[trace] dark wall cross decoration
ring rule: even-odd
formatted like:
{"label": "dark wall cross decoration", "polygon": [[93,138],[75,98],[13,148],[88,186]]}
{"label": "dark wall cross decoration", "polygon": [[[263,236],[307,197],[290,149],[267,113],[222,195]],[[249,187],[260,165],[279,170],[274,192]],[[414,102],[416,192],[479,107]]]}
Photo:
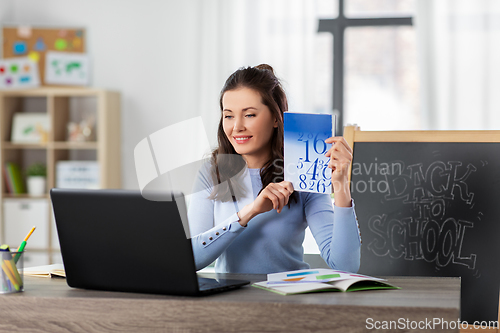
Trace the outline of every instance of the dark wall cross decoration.
{"label": "dark wall cross decoration", "polygon": [[351,27],[384,26],[409,26],[413,25],[413,17],[397,17],[349,18],[345,16],[345,0],[338,0],[338,17],[333,19],[319,19],[318,32],[329,32],[333,34],[333,91],[332,95],[333,101],[333,109],[338,111],[337,128],[337,135],[343,135],[344,93],[344,36],[346,28]]}

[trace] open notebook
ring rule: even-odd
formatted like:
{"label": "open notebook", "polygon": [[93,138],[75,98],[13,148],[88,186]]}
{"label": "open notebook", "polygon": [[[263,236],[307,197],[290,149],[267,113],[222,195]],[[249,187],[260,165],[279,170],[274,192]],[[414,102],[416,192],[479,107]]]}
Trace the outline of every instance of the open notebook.
{"label": "open notebook", "polygon": [[352,291],[390,289],[401,289],[388,283],[385,279],[347,272],[339,270],[325,269],[307,269],[268,274],[268,280],[255,283],[252,286],[267,290],[283,295],[289,295],[314,292],[327,291],[342,291],[340,292]]}
{"label": "open notebook", "polygon": [[48,265],[25,268],[24,267],[23,272],[24,276],[47,277],[66,277],[64,268],[63,264],[54,264],[52,265]]}

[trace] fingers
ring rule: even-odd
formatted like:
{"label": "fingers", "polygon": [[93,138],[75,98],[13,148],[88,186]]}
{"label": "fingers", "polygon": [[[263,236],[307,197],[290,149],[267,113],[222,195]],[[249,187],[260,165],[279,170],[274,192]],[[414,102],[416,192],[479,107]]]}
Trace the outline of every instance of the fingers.
{"label": "fingers", "polygon": [[330,143],[334,145],[338,143],[339,143],[344,147],[345,147],[350,154],[354,153],[353,152],[352,149],[344,138],[345,137],[339,136],[335,137],[331,137],[325,140],[325,143]]}
{"label": "fingers", "polygon": [[326,157],[332,157],[333,155],[337,155],[339,154],[344,157],[348,158],[352,160],[352,151],[351,151],[345,146],[342,143],[338,142],[332,145],[332,146],[325,154]]}
{"label": "fingers", "polygon": [[268,185],[265,189],[265,196],[271,201],[273,205],[273,209],[276,209],[279,214],[282,210],[288,203],[290,196],[293,192],[293,186],[290,182],[284,181],[279,183],[272,183]]}
{"label": "fingers", "polygon": [[327,166],[332,169],[332,178],[345,177],[347,176],[347,171],[352,161],[352,150],[343,137],[333,137],[324,141],[327,142],[332,143],[332,146],[329,150],[325,155],[326,157],[330,157],[330,160]]}
{"label": "fingers", "polygon": [[276,209],[279,214],[287,201],[288,201],[284,194],[277,188],[273,186],[269,187],[268,188],[268,189],[277,200],[273,200],[273,209]]}
{"label": "fingers", "polygon": [[337,152],[333,154],[332,155],[329,162],[328,163],[328,167],[330,168],[334,171],[339,171],[343,170],[348,169],[348,168],[352,161],[352,157],[349,153],[349,155]]}
{"label": "fingers", "polygon": [[328,164],[328,168],[331,168],[332,170],[332,179],[334,174],[337,175],[341,175],[348,170],[350,163],[351,162],[332,161],[331,160]]}
{"label": "fingers", "polygon": [[281,182],[276,184],[279,191],[283,194],[285,198],[285,202],[284,205],[287,205],[289,201],[291,194],[294,192],[293,185],[291,182],[287,181],[283,181]]}
{"label": "fingers", "polygon": [[263,197],[271,201],[273,209],[275,209],[277,210],[279,206],[279,200],[276,194],[268,188],[267,188],[262,191]]}
{"label": "fingers", "polygon": [[283,181],[279,183],[277,183],[277,184],[282,186],[287,189],[287,192],[288,190],[289,194],[292,194],[294,191],[293,184],[291,182],[287,181]]}
{"label": "fingers", "polygon": [[345,146],[338,142],[333,145],[327,153],[325,153],[325,156],[331,158],[331,160],[337,160],[346,159],[350,161],[352,160],[352,154]]}
{"label": "fingers", "polygon": [[335,160],[346,160],[343,162],[348,162],[352,161],[352,150],[342,137],[339,137],[342,139],[334,140],[330,140],[331,139],[338,139],[336,138],[329,138],[328,140],[334,142],[332,146],[325,155],[326,157],[330,157],[332,161]]}

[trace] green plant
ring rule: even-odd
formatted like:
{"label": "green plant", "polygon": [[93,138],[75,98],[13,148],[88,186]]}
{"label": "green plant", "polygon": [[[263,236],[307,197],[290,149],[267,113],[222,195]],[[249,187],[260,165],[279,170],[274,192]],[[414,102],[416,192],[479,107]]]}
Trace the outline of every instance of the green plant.
{"label": "green plant", "polygon": [[46,167],[44,164],[40,163],[35,163],[31,165],[26,169],[26,175],[29,176],[41,176],[46,177],[47,173]]}

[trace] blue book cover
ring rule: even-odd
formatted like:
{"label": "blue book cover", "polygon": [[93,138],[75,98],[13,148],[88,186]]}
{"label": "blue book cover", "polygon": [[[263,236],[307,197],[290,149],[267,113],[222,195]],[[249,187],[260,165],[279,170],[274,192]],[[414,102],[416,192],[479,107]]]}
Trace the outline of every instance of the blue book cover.
{"label": "blue book cover", "polygon": [[330,148],[331,144],[324,143],[326,139],[335,136],[335,116],[326,114],[311,114],[284,112],[284,179],[292,183],[296,191],[323,193],[332,193],[331,184],[331,169],[327,167],[328,163],[330,159],[324,155]]}

